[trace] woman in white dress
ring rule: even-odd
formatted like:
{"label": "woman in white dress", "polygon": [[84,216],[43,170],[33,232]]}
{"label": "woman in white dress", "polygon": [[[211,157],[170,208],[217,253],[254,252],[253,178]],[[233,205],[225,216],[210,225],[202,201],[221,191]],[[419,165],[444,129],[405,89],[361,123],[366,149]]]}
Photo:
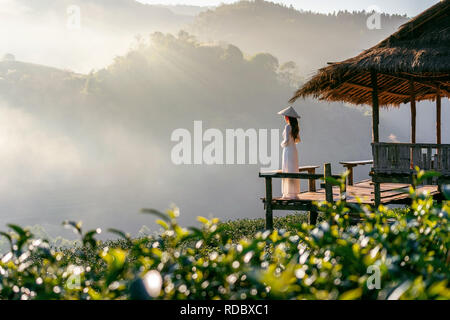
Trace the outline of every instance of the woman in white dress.
{"label": "woman in white dress", "polygon": [[[298,121],[299,116],[291,106],[279,112],[279,114],[285,116],[286,125],[283,134],[283,140],[280,146],[283,148],[282,163],[282,173],[298,173],[299,164],[298,159],[298,154],[296,144],[300,142],[299,128]],[[296,179],[282,179],[282,196],[286,199],[293,199],[298,198],[300,191],[300,180]]]}

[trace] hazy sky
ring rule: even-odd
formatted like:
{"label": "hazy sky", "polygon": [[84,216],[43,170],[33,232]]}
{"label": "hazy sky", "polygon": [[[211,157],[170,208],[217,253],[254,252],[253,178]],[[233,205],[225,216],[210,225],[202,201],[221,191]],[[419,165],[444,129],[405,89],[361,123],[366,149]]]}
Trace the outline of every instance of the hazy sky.
{"label": "hazy sky", "polygon": [[[406,14],[410,16],[416,15],[439,1],[440,0],[275,0],[272,2],[283,3],[287,5],[292,5],[298,9],[309,10],[326,13],[341,10],[364,10],[376,5],[383,12]],[[235,0],[138,0],[141,2],[155,4],[183,4],[192,5],[213,6],[222,3],[227,3],[238,2]]]}

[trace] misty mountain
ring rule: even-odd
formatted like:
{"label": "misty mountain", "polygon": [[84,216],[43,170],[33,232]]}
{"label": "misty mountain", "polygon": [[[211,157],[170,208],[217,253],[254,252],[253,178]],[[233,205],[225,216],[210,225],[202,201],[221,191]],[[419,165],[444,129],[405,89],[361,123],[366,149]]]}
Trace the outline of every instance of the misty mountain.
{"label": "misty mountain", "polygon": [[[202,120],[204,129],[214,128],[224,133],[226,129],[280,129],[284,127],[283,119],[275,113],[283,108],[299,83],[295,63],[279,63],[275,56],[268,54],[245,55],[238,47],[231,45],[206,45],[183,31],[177,36],[157,33],[144,40],[126,55],[119,57],[108,67],[86,75],[14,61],[0,61],[0,136],[4,138],[0,163],[5,172],[0,182],[0,221],[35,224],[45,221],[50,224],[49,232],[56,233],[62,220],[82,220],[89,226],[117,226],[134,233],[144,224],[149,224],[149,218],[136,214],[143,207],[163,209],[172,203],[178,204],[182,211],[181,221],[185,224],[193,224],[196,216],[212,214],[225,220],[237,217],[259,217],[264,213],[259,198],[264,193],[264,185],[257,173],[263,165],[175,165],[171,159],[171,152],[176,143],[171,140],[171,134],[180,127],[193,133],[193,121]],[[302,142],[299,146],[300,161],[302,165],[333,162],[335,172],[341,172],[338,160],[367,158],[370,153],[370,118],[359,110],[338,105],[303,102],[295,107],[302,116],[301,125]],[[274,147],[280,153],[279,140]]]}
{"label": "misty mountain", "polygon": [[163,7],[143,4],[134,0],[44,0],[40,1],[28,0],[1,0],[0,13],[0,20],[2,24],[0,31],[0,36],[7,41],[0,42],[0,55],[10,52],[19,60],[48,65],[80,72],[88,72],[93,69],[100,69],[112,63],[115,56],[124,55],[134,43],[135,38],[141,35],[146,36],[156,31],[171,32],[176,32],[186,24],[192,21],[193,17],[189,15],[176,14],[171,10]]}
{"label": "misty mountain", "polygon": [[186,23],[192,20],[188,15],[174,13],[173,10],[160,6],[156,5],[143,4],[134,0],[42,0],[38,1],[30,0],[16,0],[30,17],[33,15],[52,16],[59,19],[62,27],[66,25],[67,21],[67,15],[71,16],[70,7],[78,7],[80,11],[82,27],[89,29],[96,29],[99,31],[103,31],[123,33],[150,33],[152,30],[159,29],[166,31],[176,31]]}
{"label": "misty mountain", "polygon": [[[134,0],[2,0],[7,2],[7,11],[0,10],[0,18],[5,27],[0,34],[9,41],[0,44],[0,53],[13,52],[19,59],[84,72],[102,68],[112,63],[114,57],[124,55],[134,43],[137,36],[145,37],[155,31],[175,33],[182,29],[186,30],[195,35],[202,41],[235,44],[246,53],[270,52],[283,61],[295,60],[303,77],[307,77],[316,69],[325,65],[329,61],[334,61],[351,56],[376,43],[394,31],[407,20],[405,16],[380,14],[381,29],[370,30],[367,26],[367,19],[371,14],[363,12],[342,12],[327,15],[301,11],[275,3],[262,1],[244,1],[215,8],[176,5],[168,6],[143,4]],[[27,44],[35,50],[25,50],[23,46],[24,40]]]}
{"label": "misty mountain", "polygon": [[[7,40],[0,44],[1,53],[11,52],[0,64],[0,165],[3,173],[0,179],[0,222],[24,225],[42,224],[51,234],[60,235],[62,220],[84,220],[86,228],[115,226],[135,234],[144,223],[154,230],[153,219],[137,214],[143,206],[162,210],[173,202],[181,207],[181,223],[192,224],[197,215],[213,215],[225,220],[240,217],[261,217],[264,209],[259,199],[264,193],[264,183],[257,176],[262,165],[174,165],[170,154],[176,143],[170,140],[174,130],[181,128],[193,133],[193,121],[202,121],[204,130],[214,128],[223,133],[226,129],[283,129],[283,119],[275,113],[282,109],[306,76],[327,62],[346,58],[379,41],[406,18],[397,16],[382,16],[382,30],[367,30],[365,13],[314,14],[264,2],[227,5],[200,14],[193,25],[201,37],[182,31],[174,35],[158,32],[150,34],[152,26],[161,30],[156,20],[147,19],[153,9],[160,10],[166,27],[178,29],[180,21],[192,22],[193,16],[181,19],[167,8],[155,8],[130,1],[69,1],[81,7],[81,30],[67,30],[67,1],[13,1],[15,7],[7,14],[0,10],[3,27],[0,33]],[[333,173],[342,172],[339,160],[361,160],[370,158],[371,124],[369,108],[307,100],[296,102],[295,107],[302,117],[300,122],[302,141],[299,147],[300,165],[333,163]],[[397,109],[382,110],[380,125],[381,140],[409,141],[409,107]],[[417,141],[432,142],[434,114],[431,103],[419,103],[417,113]],[[368,166],[355,171],[356,178],[367,178]],[[444,103],[442,118],[448,120],[450,110]],[[442,134],[444,144],[450,129],[444,125]],[[133,41],[135,31],[142,35]],[[275,183],[274,194],[281,189]],[[281,153],[278,142],[274,147]]]}
{"label": "misty mountain", "polygon": [[402,24],[408,20],[407,16],[380,14],[381,29],[368,29],[367,20],[374,13],[358,12],[338,12],[334,14],[321,14],[296,10],[295,8],[260,0],[256,1],[242,1],[231,4],[224,4],[212,10],[200,13],[188,30],[197,35],[204,41],[223,41],[235,44],[247,52],[270,52],[282,60],[294,60],[298,65],[303,75],[308,76],[318,68],[325,66],[327,62],[339,61],[355,55],[380,41],[395,31]]}

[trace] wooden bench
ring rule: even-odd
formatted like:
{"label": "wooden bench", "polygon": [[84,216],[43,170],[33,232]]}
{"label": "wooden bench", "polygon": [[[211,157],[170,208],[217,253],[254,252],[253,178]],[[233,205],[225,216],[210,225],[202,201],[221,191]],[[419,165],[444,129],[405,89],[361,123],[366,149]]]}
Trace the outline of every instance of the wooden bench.
{"label": "wooden bench", "polygon": [[[272,179],[277,178],[286,179],[284,178],[309,180],[309,192],[316,192],[316,180],[321,179],[325,180],[325,200],[328,202],[333,202],[333,185],[325,179],[329,177],[337,179],[341,176],[333,175],[331,173],[331,164],[328,163],[324,165],[324,174],[316,174],[315,171],[319,166],[313,166],[299,167],[299,173],[289,173],[284,173],[280,170],[264,172],[259,172],[259,177],[265,178],[266,194],[265,198],[262,198],[265,207],[266,215],[266,229],[273,230],[273,210],[296,210],[309,211],[309,224],[316,224],[318,214],[313,205],[311,200],[273,198],[272,189]],[[309,173],[300,173],[305,171]]]}
{"label": "wooden bench", "polygon": [[373,164],[373,160],[363,160],[361,161],[341,161],[340,164],[342,164],[349,172],[347,180],[349,182],[347,182],[349,186],[353,186],[353,168],[359,165],[364,165]]}
{"label": "wooden bench", "polygon": [[[316,169],[320,167],[321,166],[300,166],[299,168],[299,172],[305,172],[305,171],[309,174],[313,174],[313,176],[316,172]],[[308,187],[309,191],[316,191],[316,179],[309,179],[308,183]]]}

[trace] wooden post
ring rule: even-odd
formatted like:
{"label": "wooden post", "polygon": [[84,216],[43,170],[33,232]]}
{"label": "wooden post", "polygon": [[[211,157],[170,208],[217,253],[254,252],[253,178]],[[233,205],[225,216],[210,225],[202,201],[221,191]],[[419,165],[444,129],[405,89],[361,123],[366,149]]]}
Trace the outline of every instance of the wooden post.
{"label": "wooden post", "polygon": [[373,142],[375,143],[379,142],[379,106],[378,93],[377,74],[375,71],[371,71],[372,96],[372,128]]}
{"label": "wooden post", "polygon": [[308,223],[311,225],[315,225],[317,222],[318,212],[316,211],[309,211],[309,219]]}
{"label": "wooden post", "polygon": [[326,163],[325,165],[324,163],[324,173],[325,185],[325,189],[326,201],[330,203],[334,202],[333,201],[333,195],[332,184],[327,181],[326,178],[332,176],[331,169],[331,165],[330,163]]}
{"label": "wooden post", "polygon": [[[309,211],[309,221],[308,221],[310,225],[315,225],[317,221],[318,213],[317,211]],[[309,179],[309,184],[308,186],[309,192],[316,192],[316,180],[312,179]],[[315,168],[311,169],[309,169],[308,172],[310,174],[315,174]]]}
{"label": "wooden post", "polygon": [[416,107],[415,94],[414,81],[410,79],[410,97],[411,117],[411,143],[416,143]]}
{"label": "wooden post", "polygon": [[266,192],[266,204],[265,202],[266,208],[266,230],[273,230],[273,221],[272,200],[272,179],[271,177],[267,177],[265,178]]}
{"label": "wooden post", "polygon": [[441,144],[441,100],[440,87],[438,84],[437,88],[436,97],[436,142],[437,144]]}
{"label": "wooden post", "polygon": [[349,170],[348,177],[348,184],[349,186],[353,186],[353,167],[355,166],[350,165],[348,167],[347,165],[348,172]]}
{"label": "wooden post", "polygon": [[374,185],[374,201],[375,209],[377,209],[381,203],[381,187],[379,182],[375,182]]}
{"label": "wooden post", "polygon": [[[372,96],[372,115],[373,139],[374,144],[379,142],[379,105],[378,94],[377,73],[374,71],[371,72]],[[374,184],[374,201],[376,208],[380,203],[381,193],[380,188],[380,184],[376,182]],[[378,155],[373,154],[375,164],[377,164],[377,159]],[[373,150],[377,150],[376,146]]]}
{"label": "wooden post", "polygon": [[[316,180],[314,179],[309,179],[308,184],[309,192],[316,192]],[[315,168],[313,168],[306,171],[310,174],[315,174]]]}

